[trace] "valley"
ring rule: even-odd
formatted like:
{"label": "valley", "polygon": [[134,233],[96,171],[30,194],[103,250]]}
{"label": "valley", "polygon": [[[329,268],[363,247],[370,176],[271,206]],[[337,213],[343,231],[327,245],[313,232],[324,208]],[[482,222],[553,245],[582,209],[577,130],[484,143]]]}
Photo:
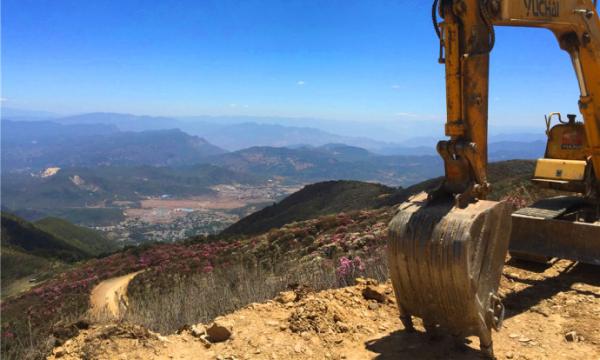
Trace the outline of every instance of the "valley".
{"label": "valley", "polygon": [[187,198],[176,197],[166,194],[156,197],[148,197],[136,202],[122,202],[118,203],[125,219],[116,224],[105,226],[96,226],[92,228],[104,232],[108,238],[118,241],[124,245],[135,245],[147,242],[173,242],[200,235],[213,235],[220,232],[240,219],[299,190],[301,185],[285,185],[275,181],[271,181],[263,185],[220,184],[211,187],[212,192],[208,195],[194,196]]}

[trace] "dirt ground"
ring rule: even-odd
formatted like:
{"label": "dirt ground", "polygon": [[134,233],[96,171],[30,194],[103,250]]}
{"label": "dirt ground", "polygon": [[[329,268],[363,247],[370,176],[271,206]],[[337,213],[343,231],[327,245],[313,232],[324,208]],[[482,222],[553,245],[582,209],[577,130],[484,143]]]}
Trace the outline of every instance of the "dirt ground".
{"label": "dirt ground", "polygon": [[[472,337],[466,349],[457,349],[449,337],[434,341],[425,334],[421,323],[417,320],[415,333],[406,332],[399,321],[390,284],[361,283],[357,286],[314,293],[304,291],[282,293],[279,298],[260,304],[253,304],[215,321],[232,328],[232,336],[224,342],[212,342],[202,334],[203,325],[185,329],[176,334],[164,337],[137,326],[122,324],[95,325],[56,349],[50,359],[287,359],[480,359],[477,339]],[[508,261],[501,282],[501,291],[507,310],[503,328],[494,334],[494,347],[497,359],[600,359],[600,273],[598,267],[559,261],[550,266],[532,266]],[[376,289],[379,296],[365,296],[365,287]]]}
{"label": "dirt ground", "polygon": [[95,319],[119,319],[121,314],[121,308],[127,305],[127,288],[129,283],[139,272],[135,272],[126,275],[105,280],[98,284],[92,291],[90,297],[90,318]]}

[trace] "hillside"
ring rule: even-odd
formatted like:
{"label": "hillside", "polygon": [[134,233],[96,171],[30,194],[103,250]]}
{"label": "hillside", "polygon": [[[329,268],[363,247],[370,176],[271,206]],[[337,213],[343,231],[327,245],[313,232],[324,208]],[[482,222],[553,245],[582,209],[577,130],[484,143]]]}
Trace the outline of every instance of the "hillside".
{"label": "hillside", "polygon": [[46,217],[33,223],[38,228],[58,238],[64,239],[71,244],[91,255],[95,256],[112,252],[119,248],[118,244],[109,240],[101,233],[86,227],[75,225],[66,220],[54,217]]}
{"label": "hillside", "polygon": [[[324,215],[357,210],[378,208],[402,202],[411,195],[421,191],[430,190],[439,185],[441,178],[435,178],[404,188],[393,188],[378,184],[355,181],[327,181],[309,185],[279,202],[254,213],[240,220],[223,231],[222,235],[255,234],[279,227],[291,222],[305,220]],[[489,178],[492,184],[491,199],[500,200],[510,189],[518,189],[531,195],[542,190],[534,188],[528,180],[533,173],[534,161],[512,160],[503,162],[491,163],[489,167]]]}
{"label": "hillside", "polygon": [[47,232],[33,224],[13,215],[2,212],[1,217],[1,268],[2,298],[15,294],[34,285],[30,279],[51,276],[53,271],[61,269],[67,263],[89,258],[91,254],[68,241]]}
{"label": "hillside", "polygon": [[1,215],[2,245],[21,249],[29,254],[46,258],[51,258],[58,260],[71,262],[83,259],[92,255],[78,246],[77,241],[71,241],[58,237],[43,230],[32,223],[11,214],[3,213]]}
{"label": "hillside", "polygon": [[254,213],[240,220],[223,231],[222,235],[230,235],[243,234],[247,235],[265,232],[271,229],[280,227],[288,223],[315,218],[322,215],[380,207],[385,204],[388,197],[399,190],[382,185],[355,181],[327,181],[308,185],[279,202]]}
{"label": "hillside", "polygon": [[101,234],[91,229],[80,227],[58,218],[46,218],[34,223],[29,222],[12,214],[2,212],[1,217],[2,238],[1,243],[1,274],[3,294],[3,298],[31,285],[26,283],[34,275],[39,281],[41,277],[51,276],[53,272],[64,268],[66,264],[72,263],[105,253],[111,252],[118,249],[118,245],[107,239]]}

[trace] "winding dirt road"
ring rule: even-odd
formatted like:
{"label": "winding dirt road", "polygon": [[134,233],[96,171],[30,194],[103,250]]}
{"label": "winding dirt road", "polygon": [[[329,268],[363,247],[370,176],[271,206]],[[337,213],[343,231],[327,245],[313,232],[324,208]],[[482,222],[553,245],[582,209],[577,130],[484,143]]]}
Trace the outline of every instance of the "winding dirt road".
{"label": "winding dirt road", "polygon": [[122,316],[121,311],[127,307],[127,288],[130,281],[142,271],[140,271],[109,279],[100,282],[92,291],[90,297],[90,314],[93,320],[117,320]]}

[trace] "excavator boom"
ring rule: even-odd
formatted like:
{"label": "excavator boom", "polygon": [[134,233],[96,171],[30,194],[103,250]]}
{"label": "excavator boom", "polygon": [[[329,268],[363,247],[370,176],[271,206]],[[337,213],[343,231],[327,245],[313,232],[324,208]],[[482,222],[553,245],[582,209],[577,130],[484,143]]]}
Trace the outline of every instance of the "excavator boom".
{"label": "excavator boom", "polygon": [[[440,63],[445,65],[447,117],[445,131],[448,139],[438,142],[437,149],[444,162],[445,178],[435,191],[416,195],[401,205],[389,228],[388,261],[402,321],[408,331],[412,329],[412,315],[422,317],[427,332],[442,329],[459,338],[474,335],[480,337],[480,348],[488,355],[493,356],[491,329],[500,329],[504,311],[497,293],[502,269],[509,245],[512,222],[526,231],[519,234],[528,239],[530,232],[549,224],[549,219],[536,219],[532,222],[525,216],[513,221],[507,203],[485,201],[490,188],[487,177],[487,165],[489,57],[495,42],[495,26],[542,27],[553,32],[560,47],[569,54],[580,89],[579,108],[584,120],[585,146],[579,153],[581,158],[565,159],[547,156],[536,163],[537,182],[565,189],[584,188],[586,202],[597,203],[600,181],[600,24],[595,1],[589,0],[435,0],[432,9],[435,29],[440,41]],[[576,241],[568,253],[576,260],[588,259],[593,263],[600,260],[600,226],[597,210],[595,215],[586,212],[585,236]],[[571,218],[559,219],[542,232],[547,236],[560,231],[552,231],[552,227],[563,229],[566,223],[575,225],[584,212],[579,212]],[[566,130],[581,129],[570,114]],[[555,244],[542,239],[538,247],[552,249]],[[584,256],[576,257],[578,251],[587,251]],[[562,239],[562,245],[570,246],[568,239]],[[570,230],[561,232],[566,235],[580,230]],[[577,185],[568,176],[581,180]],[[565,213],[574,214],[568,208]],[[437,22],[438,15],[444,20]]]}

